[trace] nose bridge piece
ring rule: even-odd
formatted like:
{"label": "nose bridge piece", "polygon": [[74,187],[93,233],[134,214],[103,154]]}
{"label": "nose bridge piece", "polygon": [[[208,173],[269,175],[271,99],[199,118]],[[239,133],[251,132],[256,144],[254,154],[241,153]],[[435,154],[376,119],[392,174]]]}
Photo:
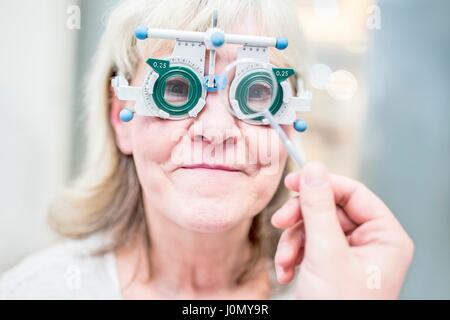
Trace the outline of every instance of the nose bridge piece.
{"label": "nose bridge piece", "polygon": [[[211,75],[206,75],[204,78],[203,84],[207,92],[217,92],[217,91],[225,89],[227,86],[227,78],[225,74],[215,74],[213,75],[209,74]],[[213,81],[212,83],[209,81]]]}

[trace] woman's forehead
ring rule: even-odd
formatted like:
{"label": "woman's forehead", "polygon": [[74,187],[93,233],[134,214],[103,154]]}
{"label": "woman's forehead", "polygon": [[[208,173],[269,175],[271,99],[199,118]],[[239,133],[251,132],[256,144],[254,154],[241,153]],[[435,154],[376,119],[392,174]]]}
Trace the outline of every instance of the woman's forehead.
{"label": "woman's forehead", "polygon": [[[249,16],[238,24],[231,26],[223,26],[223,30],[227,33],[232,34],[259,36],[268,36],[262,29],[256,18],[252,16]],[[156,40],[160,42],[157,45],[154,39],[148,39],[146,50],[145,50],[148,55],[147,57],[142,57],[145,61],[150,57],[161,58],[171,56],[175,43],[173,40]],[[236,60],[237,56],[237,49],[243,46],[238,44],[227,44],[216,50],[216,63],[219,64],[221,63],[228,64]],[[207,62],[209,61],[209,57],[207,53],[205,56]],[[271,56],[269,47],[269,58],[276,58]],[[156,51],[152,48],[158,47]]]}
{"label": "woman's forehead", "polygon": [[[239,46],[239,45],[228,44],[216,50],[216,63],[219,64],[226,64],[224,65],[231,63],[237,59],[237,50]],[[209,60],[209,55],[206,55],[206,61],[208,64]]]}

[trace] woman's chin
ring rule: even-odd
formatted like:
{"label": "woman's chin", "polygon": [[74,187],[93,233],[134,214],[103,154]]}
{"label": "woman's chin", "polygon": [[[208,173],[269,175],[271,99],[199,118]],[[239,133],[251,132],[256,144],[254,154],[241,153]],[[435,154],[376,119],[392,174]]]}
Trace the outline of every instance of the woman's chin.
{"label": "woman's chin", "polygon": [[185,207],[180,209],[177,213],[177,220],[180,225],[189,230],[204,233],[217,233],[224,232],[231,229],[244,219],[244,214],[239,215],[240,210],[236,210],[236,208],[232,206],[227,206],[222,203],[211,201],[210,200],[194,201],[197,203],[187,203]]}
{"label": "woman's chin", "polygon": [[196,169],[179,169],[172,173],[172,181],[177,189],[189,192],[198,197],[217,197],[218,195],[223,196],[230,193],[230,188],[234,189],[238,187],[242,188],[244,183],[248,182],[247,177],[244,173],[220,170]]}

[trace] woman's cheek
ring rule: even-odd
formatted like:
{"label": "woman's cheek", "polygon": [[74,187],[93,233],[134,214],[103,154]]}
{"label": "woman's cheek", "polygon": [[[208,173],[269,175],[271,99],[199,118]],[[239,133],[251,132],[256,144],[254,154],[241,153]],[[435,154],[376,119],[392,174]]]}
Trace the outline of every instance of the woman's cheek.
{"label": "woman's cheek", "polygon": [[252,193],[255,199],[254,206],[255,212],[260,212],[270,201],[277,189],[287,161],[287,153],[283,145],[282,145],[276,132],[269,127],[257,127],[253,126],[247,129],[253,133],[248,134],[249,139],[248,140],[249,152],[254,155],[257,155],[259,170],[257,175],[252,178]]}
{"label": "woman's cheek", "polygon": [[135,158],[140,157],[148,161],[159,163],[163,163],[170,159],[173,148],[179,142],[179,138],[175,133],[183,129],[173,121],[163,120],[147,117],[140,117],[133,128],[132,138],[133,148],[133,154]]}
{"label": "woman's cheek", "polygon": [[260,168],[259,175],[264,176],[270,176],[272,177],[277,176],[282,172],[286,162],[287,154],[276,132],[269,127],[257,127],[253,127],[246,130],[246,135],[249,148],[249,159],[255,159]]}

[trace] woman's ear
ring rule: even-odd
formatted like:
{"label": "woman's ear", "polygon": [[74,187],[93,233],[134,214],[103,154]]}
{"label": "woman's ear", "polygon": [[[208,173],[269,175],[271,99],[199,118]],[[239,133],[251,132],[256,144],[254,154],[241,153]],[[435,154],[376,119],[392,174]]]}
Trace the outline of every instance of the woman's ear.
{"label": "woman's ear", "polygon": [[109,90],[110,112],[110,120],[113,128],[115,132],[115,136],[116,144],[120,151],[127,155],[132,155],[132,147],[131,130],[132,122],[122,122],[120,119],[120,112],[124,106],[125,103],[117,98],[112,87],[111,86]]}

